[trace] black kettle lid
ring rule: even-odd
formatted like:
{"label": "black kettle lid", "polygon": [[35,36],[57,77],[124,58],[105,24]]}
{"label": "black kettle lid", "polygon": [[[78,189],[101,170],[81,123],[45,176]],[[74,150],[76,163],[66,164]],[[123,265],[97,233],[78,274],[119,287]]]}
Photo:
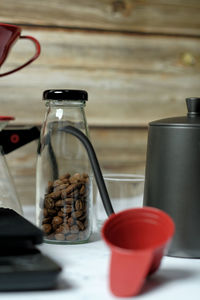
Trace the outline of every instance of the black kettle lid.
{"label": "black kettle lid", "polygon": [[167,118],[154,121],[149,123],[150,126],[174,126],[187,127],[185,126],[194,127],[199,127],[200,125],[200,97],[189,97],[191,98],[186,98],[186,103],[188,112],[186,116],[182,116]]}

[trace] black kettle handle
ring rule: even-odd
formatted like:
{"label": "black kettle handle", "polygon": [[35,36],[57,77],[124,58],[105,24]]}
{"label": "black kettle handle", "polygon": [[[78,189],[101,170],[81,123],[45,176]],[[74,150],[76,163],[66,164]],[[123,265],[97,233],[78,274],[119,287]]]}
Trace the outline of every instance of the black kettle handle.
{"label": "black kettle handle", "polygon": [[66,126],[61,129],[60,130],[73,135],[79,139],[82,143],[86,149],[93,171],[94,175],[99,191],[105,210],[108,216],[109,216],[114,213],[114,211],[109,197],[105,183],[103,177],[94,149],[90,141],[85,134],[78,129],[72,126]]}

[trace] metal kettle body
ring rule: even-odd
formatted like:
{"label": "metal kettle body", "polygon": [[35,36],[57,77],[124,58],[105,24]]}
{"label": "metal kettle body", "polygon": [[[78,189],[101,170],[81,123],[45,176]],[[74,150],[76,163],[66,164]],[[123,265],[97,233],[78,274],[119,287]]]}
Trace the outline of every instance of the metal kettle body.
{"label": "metal kettle body", "polygon": [[144,193],[144,205],[156,207],[161,209],[168,213],[174,220],[176,227],[176,232],[168,251],[168,256],[183,257],[200,258],[200,237],[199,233],[200,227],[200,98],[186,98],[188,109],[188,116],[160,120],[152,122],[149,125],[146,164],[145,184]]}

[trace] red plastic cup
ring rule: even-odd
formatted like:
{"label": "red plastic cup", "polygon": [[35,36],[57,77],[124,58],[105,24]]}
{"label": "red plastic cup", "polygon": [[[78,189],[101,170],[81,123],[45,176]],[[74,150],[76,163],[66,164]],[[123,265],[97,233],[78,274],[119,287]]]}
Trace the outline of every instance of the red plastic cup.
{"label": "red plastic cup", "polygon": [[110,273],[109,278],[111,291],[115,296],[124,297],[128,297],[136,295],[139,293],[144,283],[147,276],[157,270],[174,233],[174,223],[170,216],[164,212],[156,208],[150,207],[143,207],[141,208],[128,209],[116,214],[112,214],[104,224],[102,230],[102,236],[104,240],[109,247],[111,251]]}

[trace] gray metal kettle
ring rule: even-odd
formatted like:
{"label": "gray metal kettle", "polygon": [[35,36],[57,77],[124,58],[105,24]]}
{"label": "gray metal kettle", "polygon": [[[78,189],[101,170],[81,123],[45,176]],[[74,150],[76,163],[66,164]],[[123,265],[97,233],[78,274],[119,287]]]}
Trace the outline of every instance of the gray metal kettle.
{"label": "gray metal kettle", "polygon": [[146,163],[144,197],[144,205],[156,207],[165,211],[173,218],[176,226],[176,232],[167,254],[170,256],[194,258],[200,258],[200,98],[186,98],[188,112],[187,116],[170,118],[154,121],[149,124]]}

